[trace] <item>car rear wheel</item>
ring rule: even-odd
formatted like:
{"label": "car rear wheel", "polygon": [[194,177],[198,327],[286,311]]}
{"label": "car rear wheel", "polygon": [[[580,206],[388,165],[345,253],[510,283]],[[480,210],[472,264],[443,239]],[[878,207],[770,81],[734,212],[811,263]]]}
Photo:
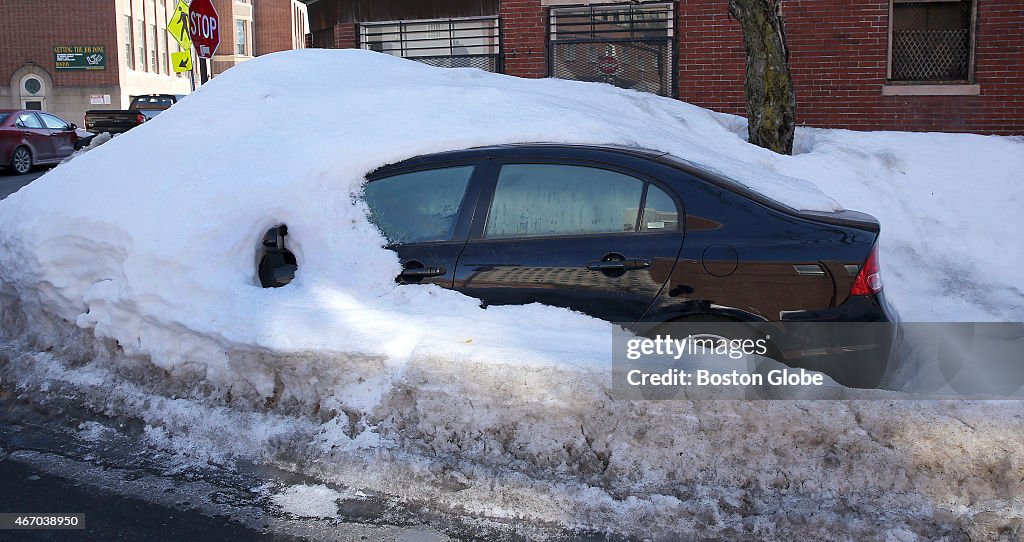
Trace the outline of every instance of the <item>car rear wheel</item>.
{"label": "car rear wheel", "polygon": [[11,169],[18,175],[28,174],[32,167],[32,156],[30,151],[24,147],[18,147],[13,153],[10,165]]}

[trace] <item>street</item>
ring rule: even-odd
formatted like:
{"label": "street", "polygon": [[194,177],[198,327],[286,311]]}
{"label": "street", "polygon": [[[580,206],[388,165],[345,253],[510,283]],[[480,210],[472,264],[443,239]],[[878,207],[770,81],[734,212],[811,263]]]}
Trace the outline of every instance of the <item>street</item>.
{"label": "street", "polygon": [[44,174],[50,170],[50,168],[37,168],[25,175],[15,175],[8,170],[0,170],[0,200],[16,192],[21,188]]}

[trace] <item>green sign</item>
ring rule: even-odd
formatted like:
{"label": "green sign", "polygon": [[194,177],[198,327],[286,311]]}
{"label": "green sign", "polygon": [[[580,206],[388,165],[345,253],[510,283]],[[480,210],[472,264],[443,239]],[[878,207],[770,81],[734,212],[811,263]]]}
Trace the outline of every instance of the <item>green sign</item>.
{"label": "green sign", "polygon": [[56,70],[104,70],[106,67],[106,57],[105,46],[54,46],[54,59]]}

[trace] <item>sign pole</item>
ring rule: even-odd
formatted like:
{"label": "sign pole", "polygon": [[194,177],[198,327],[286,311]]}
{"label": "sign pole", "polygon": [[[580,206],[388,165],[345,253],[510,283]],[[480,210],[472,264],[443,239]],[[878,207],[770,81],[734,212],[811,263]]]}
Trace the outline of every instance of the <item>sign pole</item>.
{"label": "sign pole", "polygon": [[208,82],[208,70],[207,59],[203,58],[200,58],[200,69],[201,83],[204,84]]}

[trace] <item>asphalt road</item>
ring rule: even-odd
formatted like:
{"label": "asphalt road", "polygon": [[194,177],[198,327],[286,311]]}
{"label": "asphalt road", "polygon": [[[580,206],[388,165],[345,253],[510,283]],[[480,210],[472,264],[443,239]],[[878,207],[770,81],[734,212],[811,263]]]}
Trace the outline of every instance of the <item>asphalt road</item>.
{"label": "asphalt road", "polygon": [[218,542],[226,540],[277,541],[290,541],[298,539],[244,526],[227,518],[209,517],[200,513],[177,510],[135,498],[125,497],[38,470],[14,459],[0,460],[0,481],[7,490],[18,495],[14,498],[0,498],[0,513],[85,513],[85,528],[78,530],[22,530],[0,531],[0,539],[9,536],[22,540],[69,540],[124,541],[163,539]]}
{"label": "asphalt road", "polygon": [[24,175],[16,175],[5,169],[0,171],[0,199],[3,199],[19,190],[21,188],[47,172],[49,168],[36,167],[31,173]]}

